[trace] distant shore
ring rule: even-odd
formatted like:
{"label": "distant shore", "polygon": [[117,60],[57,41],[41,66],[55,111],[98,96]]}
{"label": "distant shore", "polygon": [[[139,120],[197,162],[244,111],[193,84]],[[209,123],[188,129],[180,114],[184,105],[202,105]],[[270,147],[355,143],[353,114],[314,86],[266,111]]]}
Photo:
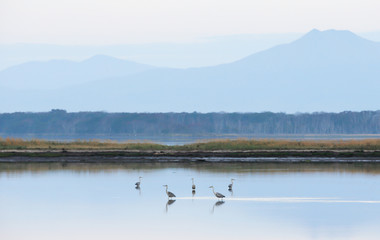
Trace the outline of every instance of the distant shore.
{"label": "distant shore", "polygon": [[184,145],[171,146],[145,142],[126,142],[122,143],[110,141],[80,141],[66,142],[39,140],[0,139],[0,162],[106,162],[152,162],[159,161],[176,162],[180,161],[209,162],[343,162],[359,162],[363,161],[372,162],[380,162],[380,139],[348,140],[278,140],[268,139],[250,140],[246,139],[228,140],[216,140]]}

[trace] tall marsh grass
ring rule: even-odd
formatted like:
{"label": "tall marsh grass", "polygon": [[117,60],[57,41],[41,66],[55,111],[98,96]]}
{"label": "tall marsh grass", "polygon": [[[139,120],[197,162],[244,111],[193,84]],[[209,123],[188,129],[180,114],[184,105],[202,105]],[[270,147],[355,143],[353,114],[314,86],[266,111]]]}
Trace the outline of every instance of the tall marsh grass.
{"label": "tall marsh grass", "polygon": [[152,143],[147,141],[139,142],[118,142],[109,140],[105,141],[95,140],[79,140],[67,142],[61,141],[52,141],[36,139],[31,140],[27,140],[11,138],[0,138],[0,149],[23,149],[60,150],[64,149],[69,150],[142,150],[146,151],[153,150],[169,150],[190,151],[197,150],[201,151],[222,150],[380,150],[380,139],[346,140],[291,140],[269,139],[240,139],[232,140],[220,139],[205,141],[179,146],[169,146]]}
{"label": "tall marsh grass", "polygon": [[63,149],[68,150],[87,150],[123,150],[127,149],[132,150],[163,150],[167,148],[167,146],[153,143],[149,142],[120,142],[109,140],[104,141],[96,140],[87,140],[63,141],[52,141],[36,139],[28,140],[9,138],[4,139],[0,137],[0,149],[32,149],[61,150]]}
{"label": "tall marsh grass", "polygon": [[183,149],[194,150],[264,150],[331,150],[380,150],[380,139],[347,140],[294,140],[272,139],[265,139],[251,140],[245,139],[229,140],[224,139],[220,140],[212,140],[205,142],[201,142],[182,146]]}

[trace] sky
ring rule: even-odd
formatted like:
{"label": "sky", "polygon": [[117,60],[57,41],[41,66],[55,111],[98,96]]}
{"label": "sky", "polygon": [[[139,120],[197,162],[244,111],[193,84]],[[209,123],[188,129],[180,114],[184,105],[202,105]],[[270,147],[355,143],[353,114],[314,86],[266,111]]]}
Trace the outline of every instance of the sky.
{"label": "sky", "polygon": [[242,34],[295,33],[311,31],[314,27],[321,30],[332,29],[345,29],[355,32],[373,32],[380,31],[380,0],[233,0],[103,0],[0,0],[0,44],[19,43],[80,44],[125,44],[167,42],[194,42],[206,37]]}

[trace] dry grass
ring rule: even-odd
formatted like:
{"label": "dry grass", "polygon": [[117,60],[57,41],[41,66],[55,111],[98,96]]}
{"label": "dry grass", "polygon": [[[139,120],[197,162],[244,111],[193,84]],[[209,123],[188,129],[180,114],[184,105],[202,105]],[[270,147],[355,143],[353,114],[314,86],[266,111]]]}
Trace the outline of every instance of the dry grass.
{"label": "dry grass", "polygon": [[26,140],[10,138],[4,139],[0,138],[0,149],[55,149],[78,150],[82,149],[101,150],[120,150],[124,149],[133,150],[261,150],[286,150],[290,149],[305,150],[347,150],[380,150],[380,139],[346,140],[288,140],[268,139],[250,140],[246,139],[226,140],[212,140],[195,143],[182,146],[169,146],[157,144],[149,142],[118,142],[109,140],[105,141],[95,140],[91,140],[87,141],[79,140],[67,142],[61,141],[51,141],[35,139],[31,140]]}
{"label": "dry grass", "polygon": [[84,149],[98,150],[96,149],[102,150],[106,149],[107,150],[134,149],[132,150],[159,150],[166,149],[167,146],[162,145],[149,142],[120,142],[108,140],[104,141],[96,140],[92,140],[84,141],[86,140],[64,141],[52,141],[42,140],[38,139],[28,140],[9,138],[4,139],[0,138],[0,149],[49,149],[53,150],[62,149],[70,150],[68,149],[79,150]]}
{"label": "dry grass", "polygon": [[294,140],[272,139],[268,139],[250,140],[246,139],[228,140],[211,140],[207,142],[201,142],[187,145],[183,146],[184,149],[211,150],[271,150],[286,150],[291,149],[304,150],[308,149],[323,150],[344,150],[348,149],[353,150],[380,150],[380,139],[347,140]]}

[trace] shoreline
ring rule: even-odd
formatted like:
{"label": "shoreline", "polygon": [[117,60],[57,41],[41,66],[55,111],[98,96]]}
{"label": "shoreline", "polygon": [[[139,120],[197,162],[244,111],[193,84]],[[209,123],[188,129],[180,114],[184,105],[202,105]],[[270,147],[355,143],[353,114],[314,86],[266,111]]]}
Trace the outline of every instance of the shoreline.
{"label": "shoreline", "polygon": [[380,150],[316,150],[310,149],[308,150],[244,150],[240,151],[232,150],[193,151],[175,150],[0,150],[0,163],[22,163],[55,162],[78,163],[130,163],[163,162],[242,162],[258,163],[262,162],[269,163],[309,162],[324,163],[348,163],[367,162],[380,163]]}

